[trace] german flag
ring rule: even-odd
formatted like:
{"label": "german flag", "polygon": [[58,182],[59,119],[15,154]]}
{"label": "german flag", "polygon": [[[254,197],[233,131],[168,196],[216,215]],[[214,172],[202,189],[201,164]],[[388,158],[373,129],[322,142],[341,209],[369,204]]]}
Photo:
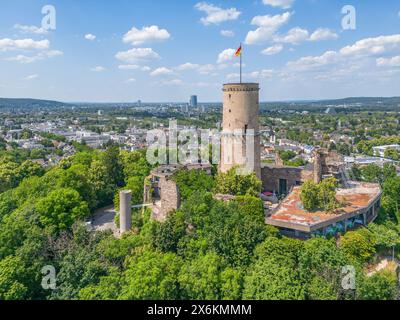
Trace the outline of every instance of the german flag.
{"label": "german flag", "polygon": [[237,57],[241,56],[242,52],[242,46],[240,46],[237,50],[235,54],[236,58]]}

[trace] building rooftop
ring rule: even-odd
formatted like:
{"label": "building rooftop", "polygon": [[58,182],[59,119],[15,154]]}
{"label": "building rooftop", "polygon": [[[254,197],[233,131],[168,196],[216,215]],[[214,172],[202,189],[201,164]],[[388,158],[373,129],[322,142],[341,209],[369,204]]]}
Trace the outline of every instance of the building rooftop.
{"label": "building rooftop", "polygon": [[303,208],[300,198],[301,191],[301,187],[295,187],[293,190],[273,212],[266,219],[266,223],[279,227],[297,230],[305,232],[311,232],[332,224],[360,214],[360,211],[367,208],[381,196],[381,189],[379,184],[369,183],[349,182],[350,187],[346,189],[338,189],[337,194],[337,199],[347,204],[333,213],[321,212],[309,212]]}

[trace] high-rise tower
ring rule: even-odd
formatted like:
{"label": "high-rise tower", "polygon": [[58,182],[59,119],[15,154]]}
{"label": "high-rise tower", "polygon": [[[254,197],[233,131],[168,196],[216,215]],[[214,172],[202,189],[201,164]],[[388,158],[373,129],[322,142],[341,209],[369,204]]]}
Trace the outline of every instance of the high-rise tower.
{"label": "high-rise tower", "polygon": [[261,178],[260,149],[259,118],[259,92],[260,88],[258,83],[239,83],[237,84],[225,84],[223,88],[223,130],[221,140],[221,149],[220,172],[226,172],[237,166],[255,172],[258,178]]}

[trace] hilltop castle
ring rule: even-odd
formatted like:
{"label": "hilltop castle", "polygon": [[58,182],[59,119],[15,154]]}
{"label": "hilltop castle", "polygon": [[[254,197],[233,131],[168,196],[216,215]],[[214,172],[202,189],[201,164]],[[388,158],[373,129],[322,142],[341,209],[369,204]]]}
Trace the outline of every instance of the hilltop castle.
{"label": "hilltop castle", "polygon": [[[333,235],[339,232],[343,232],[358,225],[366,225],[376,218],[379,210],[381,197],[381,188],[376,184],[351,182],[347,177],[342,157],[336,153],[321,149],[314,151],[313,156],[313,162],[303,167],[293,167],[285,166],[277,153],[275,164],[271,165],[261,165],[260,143],[259,106],[259,83],[234,83],[223,85],[223,116],[221,142],[221,151],[219,167],[220,172],[226,172],[235,167],[244,168],[248,171],[254,172],[261,181],[264,192],[284,199],[276,205],[266,206],[266,223],[278,227],[283,234],[300,238],[307,238],[318,235],[322,236]],[[212,166],[208,164],[194,164],[190,165],[165,165],[154,169],[146,180],[144,191],[144,203],[148,205],[152,211],[152,218],[163,222],[170,212],[180,207],[180,197],[179,188],[172,178],[175,172],[182,169],[193,170],[202,170],[211,175]],[[332,214],[321,212],[310,213],[303,209],[300,199],[300,186],[309,179],[319,184],[326,177],[336,177],[343,188],[338,190],[338,196],[342,202],[346,203],[345,207]],[[129,219],[130,206],[121,204],[121,215],[126,216],[121,220],[126,225],[121,225],[121,230],[130,230]],[[122,194],[120,199],[126,199],[126,194]]]}

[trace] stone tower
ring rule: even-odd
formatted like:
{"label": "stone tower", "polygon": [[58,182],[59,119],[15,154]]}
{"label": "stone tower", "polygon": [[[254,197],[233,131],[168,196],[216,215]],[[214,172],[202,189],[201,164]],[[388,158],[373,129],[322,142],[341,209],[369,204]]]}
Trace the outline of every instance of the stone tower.
{"label": "stone tower", "polygon": [[242,83],[240,84],[225,84],[223,88],[223,128],[221,140],[221,151],[220,172],[226,172],[237,166],[243,168],[248,172],[255,172],[257,177],[261,179],[260,150],[259,115],[259,92],[260,88],[258,83]]}

